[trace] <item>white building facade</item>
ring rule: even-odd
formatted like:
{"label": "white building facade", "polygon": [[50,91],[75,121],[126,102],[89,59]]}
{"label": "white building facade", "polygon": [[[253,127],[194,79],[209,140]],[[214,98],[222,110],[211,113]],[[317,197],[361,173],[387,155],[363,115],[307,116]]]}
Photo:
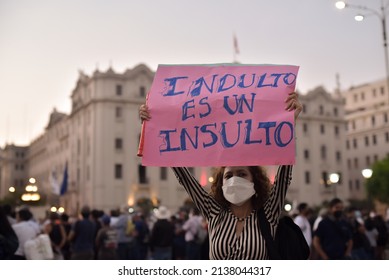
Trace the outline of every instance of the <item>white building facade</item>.
{"label": "white building facade", "polygon": [[374,162],[381,160],[389,155],[389,95],[386,80],[382,79],[369,83],[356,86],[342,92],[345,102],[347,129],[346,152],[347,150],[347,167],[349,175],[349,180],[347,183],[350,193],[350,198],[355,199],[361,199],[366,198],[365,179],[362,175],[362,170],[366,168],[371,169]]}

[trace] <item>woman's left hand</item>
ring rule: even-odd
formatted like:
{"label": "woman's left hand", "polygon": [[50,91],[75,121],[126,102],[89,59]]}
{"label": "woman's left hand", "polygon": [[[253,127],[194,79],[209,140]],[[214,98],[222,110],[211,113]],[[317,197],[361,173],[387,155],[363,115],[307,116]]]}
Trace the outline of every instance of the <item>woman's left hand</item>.
{"label": "woman's left hand", "polygon": [[298,94],[295,92],[291,92],[285,101],[286,105],[287,104],[285,109],[289,111],[290,111],[294,110],[294,117],[295,121],[296,121],[299,115],[302,110],[302,106],[298,99]]}

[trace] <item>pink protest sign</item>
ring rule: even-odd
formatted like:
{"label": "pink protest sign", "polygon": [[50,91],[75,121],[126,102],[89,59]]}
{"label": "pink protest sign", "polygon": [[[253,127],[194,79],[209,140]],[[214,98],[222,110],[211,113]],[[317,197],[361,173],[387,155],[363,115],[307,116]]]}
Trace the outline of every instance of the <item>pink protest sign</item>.
{"label": "pink protest sign", "polygon": [[233,166],[294,164],[295,160],[294,123],[294,113],[285,110],[286,105],[285,100],[290,92],[294,92],[299,67],[284,65],[249,65],[222,64],[218,65],[159,65],[148,98],[147,104],[152,118],[145,123],[143,138],[144,142],[142,164],[146,166]]}

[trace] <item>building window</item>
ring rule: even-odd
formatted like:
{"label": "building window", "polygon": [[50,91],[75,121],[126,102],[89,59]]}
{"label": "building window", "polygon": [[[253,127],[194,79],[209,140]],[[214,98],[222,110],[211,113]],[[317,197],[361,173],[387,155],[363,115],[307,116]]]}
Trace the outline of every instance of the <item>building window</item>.
{"label": "building window", "polygon": [[168,175],[167,171],[167,167],[161,167],[160,170],[160,180],[167,180],[167,173]]}
{"label": "building window", "polygon": [[357,168],[358,168],[359,165],[358,158],[354,158],[354,167]]}
{"label": "building window", "polygon": [[122,164],[115,164],[115,179],[122,179]]}
{"label": "building window", "polygon": [[115,141],[115,149],[118,150],[122,150],[123,148],[123,142],[122,138],[116,138]]}
{"label": "building window", "polygon": [[121,96],[122,94],[122,85],[116,85],[116,94],[117,96]]}
{"label": "building window", "polygon": [[352,191],[353,187],[352,180],[349,180],[349,190]]}
{"label": "building window", "polygon": [[139,166],[138,164],[138,171],[139,183],[143,184],[147,183],[146,168],[146,167],[140,164]]}
{"label": "building window", "polygon": [[369,137],[367,136],[365,136],[365,146],[369,146]]}
{"label": "building window", "polygon": [[115,110],[115,115],[117,119],[123,118],[122,117],[122,107],[116,107]]}
{"label": "building window", "polygon": [[361,189],[360,188],[360,181],[357,179],[355,182],[356,191],[357,190]]}
{"label": "building window", "polygon": [[350,169],[352,164],[351,163],[351,159],[348,159],[347,162],[348,168]]}
{"label": "building window", "polygon": [[321,104],[319,107],[319,114],[322,115],[324,114],[324,108]]}
{"label": "building window", "polygon": [[309,171],[305,171],[305,182],[306,184],[310,184],[310,172]]}
{"label": "building window", "polygon": [[348,151],[350,147],[350,143],[349,140],[346,140],[346,148]]}
{"label": "building window", "polygon": [[309,155],[309,150],[304,150],[304,157],[307,161],[309,159],[310,153]]}
{"label": "building window", "polygon": [[372,136],[372,140],[374,146],[375,145],[377,144],[377,138],[375,134]]}
{"label": "building window", "polygon": [[357,139],[354,138],[353,141],[353,147],[356,148],[357,148]]}
{"label": "building window", "polygon": [[146,97],[146,88],[143,86],[142,85],[139,89],[139,93],[140,97]]}
{"label": "building window", "polygon": [[375,116],[372,116],[371,119],[372,126],[375,126]]}
{"label": "building window", "polygon": [[386,138],[386,142],[389,142],[389,132],[386,132],[385,135]]}
{"label": "building window", "polygon": [[361,94],[361,100],[364,100],[365,99],[365,95],[363,91]]}
{"label": "building window", "polygon": [[378,155],[375,154],[374,157],[374,163],[378,161]]}
{"label": "building window", "polygon": [[326,152],[327,154],[326,146],[324,145],[322,146],[321,147],[321,157],[324,161],[326,158]]}
{"label": "building window", "polygon": [[320,132],[321,134],[325,134],[325,127],[322,123],[320,126]]}
{"label": "building window", "polygon": [[338,116],[338,108],[336,107],[334,107],[333,111],[335,116]]}
{"label": "building window", "polygon": [[358,95],[356,94],[354,94],[354,102],[357,102],[358,100]]}
{"label": "building window", "polygon": [[341,161],[342,157],[341,156],[341,152],[340,151],[336,151],[336,159],[337,161]]}
{"label": "building window", "polygon": [[381,87],[380,89],[381,95],[384,95],[384,87]]}
{"label": "building window", "polygon": [[339,136],[339,127],[337,126],[335,126],[334,129],[335,136]]}
{"label": "building window", "polygon": [[384,123],[387,123],[388,121],[388,115],[386,112],[384,115]]}
{"label": "building window", "polygon": [[328,185],[328,173],[325,171],[323,171],[322,174],[322,182],[326,188]]}
{"label": "building window", "polygon": [[303,132],[306,133],[308,132],[308,125],[305,123],[303,123]]}
{"label": "building window", "polygon": [[302,111],[304,113],[306,113],[306,105],[305,104],[301,105],[303,106]]}
{"label": "building window", "polygon": [[369,166],[370,166],[371,162],[370,160],[370,156],[366,156],[366,165]]}
{"label": "building window", "polygon": [[375,87],[372,91],[373,95],[373,97],[376,97],[376,91]]}

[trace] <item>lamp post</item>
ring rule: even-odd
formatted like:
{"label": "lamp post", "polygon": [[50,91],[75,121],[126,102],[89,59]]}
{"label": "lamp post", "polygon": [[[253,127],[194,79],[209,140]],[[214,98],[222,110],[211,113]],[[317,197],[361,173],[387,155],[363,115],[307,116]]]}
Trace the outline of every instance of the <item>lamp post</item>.
{"label": "lamp post", "polygon": [[332,173],[329,175],[329,179],[331,183],[333,186],[333,193],[335,199],[337,196],[336,184],[339,182],[340,177],[338,173]]}
{"label": "lamp post", "polygon": [[362,14],[358,14],[354,17],[356,21],[363,21],[365,16],[371,15],[371,14],[375,15],[379,18],[381,22],[383,43],[385,59],[386,75],[388,97],[389,99],[389,69],[388,46],[387,40],[386,23],[386,17],[388,16],[389,8],[389,2],[384,2],[384,0],[381,0],[380,10],[376,10],[366,6],[357,5],[349,4],[344,1],[337,1],[335,4],[336,8],[341,9],[339,10],[346,8],[350,8],[358,10],[365,12],[370,12],[366,15]]}

